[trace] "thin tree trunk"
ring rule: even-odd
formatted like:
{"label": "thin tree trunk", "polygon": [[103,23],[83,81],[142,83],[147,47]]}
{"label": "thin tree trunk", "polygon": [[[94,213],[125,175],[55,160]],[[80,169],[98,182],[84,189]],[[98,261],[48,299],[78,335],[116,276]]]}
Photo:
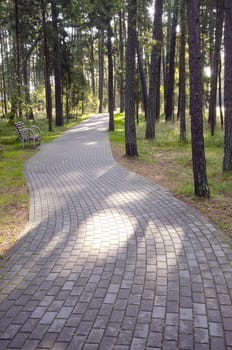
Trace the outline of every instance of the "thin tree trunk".
{"label": "thin tree trunk", "polygon": [[58,10],[56,4],[54,0],[51,1],[52,9],[52,22],[54,39],[53,42],[54,66],[55,89],[55,96],[56,118],[56,125],[59,126],[63,126],[64,122],[63,117],[62,93],[62,84],[61,73],[60,52],[60,45],[58,33]]}
{"label": "thin tree trunk", "polygon": [[94,40],[91,32],[90,37],[90,67],[91,77],[92,93],[94,97],[96,95],[95,80],[95,71],[94,67],[95,63],[94,54]]}
{"label": "thin tree trunk", "polygon": [[165,105],[167,98],[167,87],[169,70],[169,66],[170,48],[171,36],[172,24],[171,18],[172,20],[172,1],[174,0],[166,0],[167,14],[166,34],[166,45],[164,45],[162,46],[163,50],[163,64],[164,84],[164,114],[166,109]]}
{"label": "thin tree trunk", "polygon": [[202,106],[203,102],[202,97],[202,71],[201,58],[200,35],[199,10],[199,0],[187,0],[188,20],[189,42],[189,57],[190,79],[190,104],[191,124],[192,146],[192,160],[193,164],[194,186],[195,195],[199,197],[205,197],[209,198],[210,192],[207,179],[206,168],[205,151],[204,146],[203,127]]}
{"label": "thin tree trunk", "polygon": [[136,134],[136,126],[135,121],[136,115],[136,107],[135,109],[136,101],[135,78],[135,54],[137,38],[136,33],[136,26],[137,4],[137,0],[129,0],[128,5],[128,34],[126,52],[126,87],[125,110],[125,140],[126,156],[131,157],[138,156]]}
{"label": "thin tree trunk", "polygon": [[120,68],[119,79],[119,84],[120,104],[120,113],[123,113],[125,109],[125,95],[124,76],[124,42],[125,40],[124,35],[123,24],[124,20],[123,11],[121,10],[119,14],[119,64]]}
{"label": "thin tree trunk", "polygon": [[139,70],[140,82],[141,82],[142,98],[143,106],[145,114],[145,119],[147,119],[147,90],[146,79],[143,65],[142,58],[141,50],[139,44],[138,39],[137,41],[137,46],[136,44],[137,52],[138,66]]}
{"label": "thin tree trunk", "polygon": [[160,67],[161,59],[160,61],[161,53],[162,31],[162,20],[163,4],[163,0],[156,0],[155,3],[154,19],[153,30],[153,39],[154,43],[152,48],[150,69],[149,86],[148,106],[147,111],[146,135],[146,139],[155,139],[155,121],[160,112],[159,107],[160,106],[157,102],[159,93],[160,85]]}
{"label": "thin tree trunk", "polygon": [[22,82],[21,79],[21,68],[20,51],[19,24],[19,15],[18,0],[15,0],[15,22],[16,42],[16,71],[17,91],[17,109],[18,107],[19,118],[22,118],[22,112],[21,93]]}
{"label": "thin tree trunk", "polygon": [[46,109],[48,121],[48,130],[52,132],[52,99],[51,86],[50,79],[48,50],[47,35],[46,23],[45,14],[45,7],[44,0],[41,0],[42,14],[43,29],[44,49],[45,66],[44,71],[45,84],[46,102]]}
{"label": "thin tree trunk", "polygon": [[99,42],[99,113],[102,113],[103,109],[103,96],[104,78],[104,30],[102,30],[100,31]]}
{"label": "thin tree trunk", "polygon": [[223,107],[222,104],[222,82],[221,69],[222,71],[221,66],[221,58],[220,56],[219,71],[219,84],[218,95],[219,103],[220,117],[221,129],[223,129],[224,125]]}
{"label": "thin tree trunk", "polygon": [[6,92],[6,84],[5,75],[4,62],[5,62],[4,58],[3,37],[3,31],[1,25],[0,28],[0,39],[1,53],[1,57],[2,75],[2,79],[3,97],[3,102],[4,110],[3,108],[4,114],[7,114],[8,110],[7,109]]}
{"label": "thin tree trunk", "polygon": [[111,42],[112,34],[112,29],[110,23],[110,19],[108,19],[107,34],[107,43],[108,63],[108,101],[109,121],[109,131],[114,131],[114,93],[113,74],[113,65],[112,46],[112,40]]}
{"label": "thin tree trunk", "polygon": [[212,64],[211,82],[210,85],[211,86],[210,95],[209,114],[208,119],[210,123],[211,127],[211,135],[215,135],[214,134],[216,123],[216,116],[217,84],[219,71],[220,55],[221,44],[224,13],[224,0],[217,0],[217,8],[216,23],[215,40],[213,57]]}
{"label": "thin tree trunk", "polygon": [[186,108],[186,70],[185,66],[186,66],[185,52],[186,38],[185,11],[185,0],[181,0],[180,9],[181,35],[180,42],[181,40],[180,47],[179,72],[179,107],[180,131],[180,141],[185,143],[186,139],[186,112],[185,114]]}
{"label": "thin tree trunk", "polygon": [[169,121],[173,119],[173,110],[174,106],[173,102],[174,96],[174,81],[175,65],[175,61],[176,39],[176,30],[178,15],[178,0],[175,0],[175,2],[173,8],[172,29],[171,31],[170,46],[169,60],[168,67],[169,67],[168,72],[166,83],[166,92],[165,113],[165,117],[166,121]]}
{"label": "thin tree trunk", "polygon": [[232,93],[232,4],[231,0],[225,0],[225,22],[224,39],[225,61],[225,65],[224,88],[224,96],[225,118],[225,127],[224,148],[223,171],[232,171],[232,97],[231,99]]}

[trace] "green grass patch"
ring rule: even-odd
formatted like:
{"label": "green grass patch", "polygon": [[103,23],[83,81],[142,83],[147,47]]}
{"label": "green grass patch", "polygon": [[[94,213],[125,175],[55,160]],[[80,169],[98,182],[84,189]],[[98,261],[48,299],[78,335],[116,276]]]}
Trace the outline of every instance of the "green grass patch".
{"label": "green grass patch", "polygon": [[[161,120],[160,122],[156,124],[156,136],[154,141],[145,139],[145,122],[143,116],[141,116],[137,130],[137,143],[139,155],[139,159],[147,161],[149,163],[158,163],[160,157],[165,158],[167,162],[172,168],[173,172],[173,176],[180,178],[184,174],[183,184],[175,190],[179,193],[192,196],[193,190],[193,186],[191,143],[190,126],[188,121],[187,131],[187,142],[183,144],[179,140],[180,129],[179,122],[165,122]],[[214,195],[226,192],[231,194],[232,188],[231,174],[223,174],[222,170],[222,166],[224,137],[223,132],[220,128],[216,129],[214,137],[210,135],[210,130],[205,126],[205,147],[207,166],[207,173],[212,195]],[[124,114],[117,114],[115,117],[115,131],[110,133],[111,142],[118,142],[123,144],[125,142],[124,131]],[[188,182],[185,180],[188,176]]]}
{"label": "green grass patch", "polygon": [[[17,231],[24,226],[25,220],[24,216],[27,211],[29,199],[26,183],[23,171],[24,164],[29,158],[37,152],[32,145],[25,145],[25,149],[22,148],[22,144],[19,140],[15,129],[11,123],[4,119],[0,119],[0,257],[3,255],[7,248],[17,240]],[[67,123],[66,121],[63,127],[58,127],[53,124],[51,133],[48,130],[48,121],[44,116],[36,119],[35,124],[40,127],[42,135],[42,143],[48,142],[52,141],[61,135],[67,130],[84,120],[89,116],[85,115],[83,117],[79,117],[78,120],[73,119]],[[25,121],[25,124],[29,127],[33,122],[29,121]]]}
{"label": "green grass patch", "polygon": [[[165,122],[161,120],[156,126],[156,138],[152,141],[145,140],[145,122],[142,116],[137,127],[137,144],[139,155],[137,163],[137,172],[141,174],[141,169],[148,165],[147,171],[153,172],[153,180],[159,182],[170,189],[174,193],[186,201],[191,203],[207,215],[223,229],[225,229],[228,234],[232,235],[232,173],[223,173],[222,168],[224,149],[224,132],[218,127],[215,131],[215,135],[212,136],[208,127],[207,123],[205,123],[204,133],[207,174],[211,195],[210,201],[197,199],[194,195],[194,187],[192,163],[191,137],[190,130],[190,121],[187,119],[187,140],[184,144],[180,142],[179,122]],[[117,142],[125,143],[122,127],[123,114],[115,116],[115,130],[110,136],[112,144],[116,139]],[[129,162],[125,165],[130,168]],[[134,165],[133,171],[136,171]],[[147,176],[146,172],[143,173]]]}

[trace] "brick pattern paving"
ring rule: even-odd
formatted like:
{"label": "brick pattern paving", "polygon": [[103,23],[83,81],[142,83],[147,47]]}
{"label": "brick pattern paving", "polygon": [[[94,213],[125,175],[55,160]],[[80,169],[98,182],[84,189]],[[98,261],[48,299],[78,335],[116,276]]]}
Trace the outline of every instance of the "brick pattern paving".
{"label": "brick pattern paving", "polygon": [[113,160],[107,134],[107,116],[94,116],[49,145],[41,145],[41,150],[26,164],[25,169],[30,191],[30,220],[19,242],[0,265],[0,349],[106,350],[181,349],[207,350],[232,349],[232,250],[220,232],[198,213],[176,199],[165,189],[124,169]]}

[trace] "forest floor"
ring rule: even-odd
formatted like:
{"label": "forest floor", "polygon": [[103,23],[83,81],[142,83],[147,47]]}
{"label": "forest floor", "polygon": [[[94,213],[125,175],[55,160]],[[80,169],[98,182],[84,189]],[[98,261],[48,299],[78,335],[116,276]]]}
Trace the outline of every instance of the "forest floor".
{"label": "forest floor", "polygon": [[[192,195],[179,194],[178,189],[183,181],[183,177],[189,177],[189,182],[194,180],[185,172],[183,172],[183,168],[175,161],[175,157],[172,155],[169,159],[167,151],[159,150],[154,156],[154,162],[150,162],[142,160],[139,158],[129,159],[123,156],[124,146],[113,142],[111,145],[113,156],[117,162],[128,169],[161,185],[171,191],[174,196],[195,208],[202,214],[209,218],[212,222],[220,227],[226,235],[232,238],[232,193],[224,193],[223,196],[216,196],[209,199],[199,199]],[[189,164],[190,168],[191,164]]]}

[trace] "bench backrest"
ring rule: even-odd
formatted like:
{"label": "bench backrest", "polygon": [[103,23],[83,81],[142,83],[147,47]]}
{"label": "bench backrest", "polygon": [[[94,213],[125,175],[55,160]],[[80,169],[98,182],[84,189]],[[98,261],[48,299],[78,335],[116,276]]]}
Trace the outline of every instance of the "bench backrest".
{"label": "bench backrest", "polygon": [[21,140],[23,140],[26,135],[25,134],[25,133],[27,129],[24,123],[20,121],[14,123],[14,127],[15,127],[17,132],[20,139]]}

